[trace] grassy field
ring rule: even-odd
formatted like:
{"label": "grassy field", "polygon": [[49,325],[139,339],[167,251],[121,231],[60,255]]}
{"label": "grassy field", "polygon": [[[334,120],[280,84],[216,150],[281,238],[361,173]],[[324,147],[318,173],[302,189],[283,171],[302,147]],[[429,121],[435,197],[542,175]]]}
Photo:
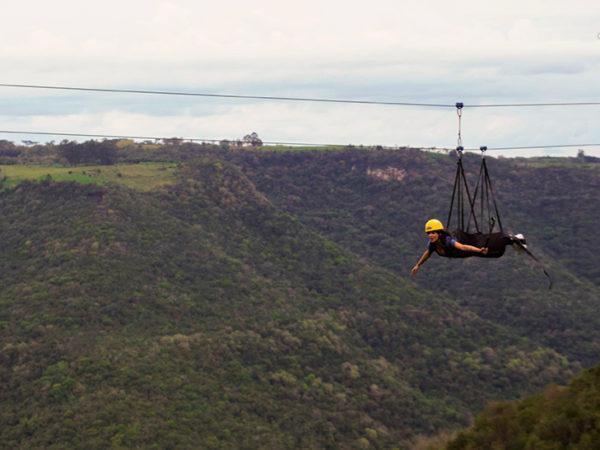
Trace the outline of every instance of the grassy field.
{"label": "grassy field", "polygon": [[584,160],[578,158],[560,157],[533,157],[531,158],[515,158],[514,161],[520,166],[534,168],[547,168],[551,167],[558,168],[582,168],[596,170],[600,170],[600,165],[596,162],[587,162]]}
{"label": "grassy field", "polygon": [[61,166],[11,165],[0,165],[0,175],[6,178],[6,186],[13,186],[25,180],[42,180],[49,176],[56,181],[73,181],[84,184],[95,184],[102,185],[112,183],[120,184],[139,191],[147,191],[175,183],[176,179],[175,174],[177,163],[140,163],[138,164],[126,164],[67,167]]}

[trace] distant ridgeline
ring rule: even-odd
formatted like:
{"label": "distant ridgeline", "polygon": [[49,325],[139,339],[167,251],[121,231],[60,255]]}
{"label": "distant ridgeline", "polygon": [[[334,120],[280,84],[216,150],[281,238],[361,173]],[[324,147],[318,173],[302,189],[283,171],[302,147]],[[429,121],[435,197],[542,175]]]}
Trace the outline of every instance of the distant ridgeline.
{"label": "distant ridgeline", "polygon": [[[190,144],[175,140],[166,144],[113,141],[20,146],[0,140],[0,441],[5,448],[107,448],[404,448],[442,430],[462,428],[491,400],[509,400],[540,391],[550,383],[564,383],[583,369],[600,363],[600,255],[586,240],[596,225],[600,203],[600,163],[587,157],[556,159],[489,159],[505,227],[524,234],[553,275],[556,284],[550,292],[539,269],[510,249],[501,260],[450,261],[434,257],[414,280],[407,274],[424,247],[423,224],[430,216],[445,220],[455,165],[453,157],[413,150],[247,148]],[[465,155],[466,174],[476,176],[478,157]]]}

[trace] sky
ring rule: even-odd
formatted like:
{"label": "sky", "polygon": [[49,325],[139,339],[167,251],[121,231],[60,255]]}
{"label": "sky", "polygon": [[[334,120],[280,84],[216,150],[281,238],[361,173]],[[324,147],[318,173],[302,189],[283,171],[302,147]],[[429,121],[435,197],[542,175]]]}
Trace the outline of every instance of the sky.
{"label": "sky", "polygon": [[[552,102],[600,102],[600,4],[595,0],[541,0],[492,2],[470,1],[401,1],[305,0],[301,2],[222,0],[218,2],[135,0],[87,2],[61,0],[9,2],[5,0],[0,31],[0,83],[179,91],[190,92],[453,104]],[[0,87],[0,130],[8,130],[217,139],[236,139],[255,131],[265,141],[429,147],[454,147],[457,143],[457,117],[454,108],[414,108],[395,106],[338,104],[54,91]],[[600,105],[574,107],[470,108],[463,110],[462,135],[465,148],[600,143]],[[563,150],[523,150],[502,152],[506,156],[575,155],[578,148]],[[47,141],[54,138],[0,133],[0,139]],[[600,156],[600,146],[583,148],[588,155]]]}

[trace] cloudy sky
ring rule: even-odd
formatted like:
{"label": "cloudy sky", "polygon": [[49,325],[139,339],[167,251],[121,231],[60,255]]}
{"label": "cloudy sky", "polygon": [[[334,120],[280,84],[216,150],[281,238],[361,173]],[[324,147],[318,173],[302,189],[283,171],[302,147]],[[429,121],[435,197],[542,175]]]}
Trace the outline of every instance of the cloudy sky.
{"label": "cloudy sky", "polygon": [[[0,83],[32,84],[301,97],[313,97],[408,102],[480,104],[484,103],[600,101],[600,6],[596,0],[543,0],[490,2],[472,1],[317,1],[287,2],[267,0],[247,1],[223,0],[219,2],[135,0],[92,2],[23,0],[4,4],[0,34]],[[63,92],[0,87],[0,129],[121,135],[175,136],[213,139],[238,138],[254,130],[266,141],[454,147],[457,121],[454,109],[265,101],[143,95]],[[573,107],[465,109],[463,117],[464,146],[518,146],[576,143],[600,143],[600,106]],[[508,152],[504,155],[575,154],[577,149]],[[0,139],[53,139],[0,133]],[[600,156],[600,147],[584,148],[587,154]]]}

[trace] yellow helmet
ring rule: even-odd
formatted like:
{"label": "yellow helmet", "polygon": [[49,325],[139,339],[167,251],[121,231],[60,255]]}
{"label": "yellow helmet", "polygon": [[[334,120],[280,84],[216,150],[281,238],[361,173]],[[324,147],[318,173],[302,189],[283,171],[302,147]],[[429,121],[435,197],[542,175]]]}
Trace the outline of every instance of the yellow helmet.
{"label": "yellow helmet", "polygon": [[425,227],[425,231],[426,233],[435,231],[439,231],[444,230],[444,226],[443,226],[442,222],[436,219],[431,219],[426,222]]}

